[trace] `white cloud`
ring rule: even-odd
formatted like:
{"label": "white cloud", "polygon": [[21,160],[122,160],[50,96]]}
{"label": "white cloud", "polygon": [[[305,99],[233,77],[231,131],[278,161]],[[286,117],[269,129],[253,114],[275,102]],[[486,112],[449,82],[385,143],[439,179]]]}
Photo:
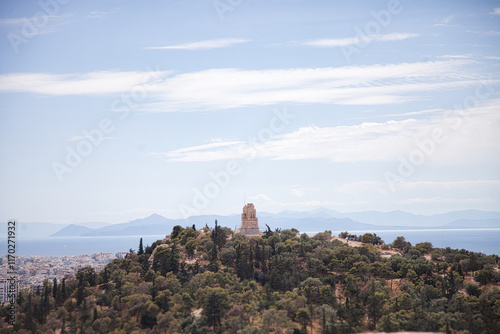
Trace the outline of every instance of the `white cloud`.
{"label": "white cloud", "polygon": [[153,79],[157,80],[160,77],[165,77],[172,72],[167,71],[147,72],[130,72],[108,71],[102,71],[82,74],[63,74],[31,73],[22,73],[6,74],[0,75],[0,91],[36,93],[50,95],[89,95],[112,94],[116,93],[129,92],[135,87],[145,86]]}
{"label": "white cloud", "polygon": [[3,18],[5,19],[0,19],[0,26],[10,26],[14,27],[17,26],[21,26],[27,22],[29,20],[26,18]]}
{"label": "white cloud", "polygon": [[277,135],[271,140],[250,145],[239,141],[228,141],[224,143],[218,143],[216,147],[211,144],[178,149],[162,154],[170,161],[189,162],[234,159],[247,159],[250,152],[255,157],[276,160],[327,159],[333,162],[388,161],[397,160],[399,156],[407,157],[410,153],[421,149],[418,143],[429,141],[435,128],[440,130],[442,142],[433,144],[432,152],[425,155],[424,159],[446,164],[450,162],[468,161],[470,154],[484,150],[495,151],[500,150],[500,100],[491,100],[481,106],[467,110],[445,112],[437,116],[421,119],[408,119],[397,121],[377,122],[366,122],[354,125],[329,127],[307,126],[286,134]]}
{"label": "white cloud", "polygon": [[498,8],[494,8],[493,12],[490,12],[490,14],[496,15],[500,15],[500,7],[496,7]]}
{"label": "white cloud", "polygon": [[164,81],[158,89],[158,101],[145,106],[149,111],[156,112],[207,110],[216,110],[241,107],[290,103],[325,103],[347,105],[376,105],[402,103],[421,98],[418,94],[446,90],[478,84],[478,76],[469,74],[465,66],[474,63],[468,60],[452,60],[448,61],[397,64],[393,65],[352,66],[333,68],[300,68],[267,70],[215,69],[177,75]]}
{"label": "white cloud", "polygon": [[342,47],[346,46],[362,44],[374,42],[387,41],[397,41],[412,38],[420,36],[414,33],[391,33],[389,34],[377,34],[362,36],[358,36],[346,38],[334,39],[318,39],[304,42],[303,45],[311,46],[324,47]]}
{"label": "white cloud", "polygon": [[289,187],[292,194],[298,197],[302,197],[307,194],[310,193],[319,191],[317,187],[312,187],[296,185],[293,185]]}
{"label": "white cloud", "polygon": [[275,203],[270,197],[264,194],[256,194],[258,195],[250,196],[248,197],[248,201],[251,202],[262,202],[271,203]]}
{"label": "white cloud", "polygon": [[441,112],[444,110],[442,109],[427,109],[425,110],[421,110],[417,111],[407,112],[395,114],[382,114],[377,117],[396,117],[409,116],[413,116],[436,113]]}
{"label": "white cloud", "polygon": [[31,18],[10,18],[0,19],[0,26],[5,26],[9,27],[15,32],[22,34],[23,27],[28,26],[30,32],[35,35],[42,35],[52,33],[58,31],[60,27],[67,24],[71,22],[70,18],[73,16],[71,14],[61,15],[47,15],[37,15]]}
{"label": "white cloud", "polygon": [[204,151],[210,153],[210,149],[225,147],[231,147],[231,146],[244,144],[244,141],[234,141],[220,142],[219,141],[208,144],[199,145],[191,147],[183,148],[171,151],[167,153],[158,153],[154,152],[150,155],[160,156],[164,156],[170,159],[175,159],[175,157],[183,158],[187,154],[191,154],[189,153],[194,152],[197,154]]}
{"label": "white cloud", "polygon": [[471,58],[471,55],[441,55],[443,56],[438,56],[438,58],[453,59],[467,59]]}
{"label": "white cloud", "polygon": [[[91,136],[72,136],[69,141],[78,141],[83,139],[87,139],[92,141],[95,139]],[[99,140],[112,140],[117,139],[117,137],[103,137]]]}
{"label": "white cloud", "polygon": [[146,49],[157,50],[202,50],[218,48],[222,48],[229,47],[234,45],[249,42],[245,39],[231,38],[222,38],[220,39],[206,40],[193,42],[189,42],[181,44],[156,47],[146,47]]}
{"label": "white cloud", "polygon": [[469,66],[475,63],[471,60],[459,59],[442,61],[363,66],[355,66],[316,68],[295,68],[270,70],[214,69],[173,75],[170,71],[139,72],[102,71],[79,74],[18,73],[0,75],[0,92],[26,92],[51,95],[88,95],[130,93],[132,89],[155,77],[155,84],[143,88],[147,89],[147,97],[141,105],[142,111],[155,112],[202,111],[288,103],[319,103],[345,105],[372,105],[395,104],[426,98],[426,95],[439,91],[479,85],[484,77],[471,72]]}
{"label": "white cloud", "polygon": [[434,24],[434,26],[454,26],[449,23],[453,20],[454,20],[455,16],[453,15],[451,15],[444,18],[438,23]]}
{"label": "white cloud", "polygon": [[[252,145],[236,141],[229,142],[220,149],[208,150],[204,149],[206,145],[201,145],[203,149],[195,149],[200,146],[179,149],[164,153],[169,161],[208,161],[230,159],[246,159],[250,152],[255,152],[256,157],[278,160],[288,160],[322,158],[326,158],[336,162],[382,160],[393,156],[395,150],[399,152],[404,151],[405,144],[411,142],[410,138],[404,141],[397,138],[403,133],[408,132],[407,137],[413,132],[409,123],[414,123],[416,120],[405,120],[403,121],[391,121],[383,123],[364,123],[352,126],[324,127],[311,126],[303,127],[291,133],[275,136],[273,140]],[[381,149],[373,149],[377,146]]]}
{"label": "white cloud", "polygon": [[117,12],[121,10],[121,7],[116,7],[118,8],[113,8],[112,10],[106,11],[92,11],[85,17],[92,19],[100,19],[105,17],[109,15]]}

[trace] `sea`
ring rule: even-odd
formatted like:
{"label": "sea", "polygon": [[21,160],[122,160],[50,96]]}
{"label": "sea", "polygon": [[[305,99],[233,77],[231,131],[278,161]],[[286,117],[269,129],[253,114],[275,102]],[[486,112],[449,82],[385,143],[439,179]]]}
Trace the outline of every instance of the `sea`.
{"label": "sea", "polygon": [[[166,236],[162,235],[143,235],[145,236],[111,236],[89,237],[55,237],[33,238],[16,238],[16,255],[21,256],[59,256],[57,257],[85,254],[89,255],[101,252],[110,253],[127,252],[131,249],[138,250],[140,239],[142,237],[144,247]],[[375,233],[387,243],[393,242],[398,236],[402,236],[413,245],[422,242],[431,242],[434,247],[444,248],[449,247],[455,249],[464,249],[489,255],[500,255],[500,228],[484,228],[482,229],[430,229],[408,230],[353,230],[348,233],[360,235],[367,233]],[[7,248],[6,237],[0,240],[0,254],[7,254]],[[332,235],[336,236],[342,231],[332,231]],[[312,231],[304,233],[312,235],[318,232]]]}
{"label": "sea", "polygon": [[[479,252],[488,255],[500,255],[500,228],[482,228],[480,229],[429,229],[407,230],[382,230],[378,231],[374,230],[353,230],[348,232],[352,234],[361,235],[365,233],[376,233],[387,244],[392,243],[398,236],[402,236],[413,245],[423,242],[430,242],[434,247],[439,248],[465,249],[470,251]],[[333,231],[332,235],[337,235],[342,231]]]}
{"label": "sea", "polygon": [[[15,254],[18,256],[56,256],[60,257],[78,255],[84,254],[91,255],[95,253],[112,253],[127,252],[131,249],[137,252],[141,237],[143,240],[143,246],[145,247],[158,240],[165,238],[165,235],[145,235],[143,236],[103,236],[81,237],[55,237],[33,238],[16,238],[16,250]],[[1,254],[7,254],[7,245],[5,241],[1,239],[0,244]]]}

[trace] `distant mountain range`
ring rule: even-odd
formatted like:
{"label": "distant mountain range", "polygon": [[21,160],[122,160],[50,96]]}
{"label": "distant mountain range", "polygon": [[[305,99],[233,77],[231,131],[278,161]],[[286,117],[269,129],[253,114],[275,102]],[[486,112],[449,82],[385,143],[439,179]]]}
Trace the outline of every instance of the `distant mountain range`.
{"label": "distant mountain range", "polygon": [[[18,220],[16,232],[16,237],[25,238],[32,238],[47,237],[59,231],[63,228],[70,225],[70,224],[64,224],[41,222],[19,222]],[[86,227],[90,229],[97,229],[106,226],[111,225],[110,223],[96,222],[87,222],[85,223],[72,224],[73,225],[81,227]],[[7,232],[7,227],[2,230]]]}
{"label": "distant mountain range", "polygon": [[[438,228],[443,229],[466,228],[500,228],[500,212],[473,210],[456,211],[440,214],[426,216],[413,214],[401,211],[384,212],[374,211],[343,213],[324,208],[320,208],[310,211],[284,211],[276,214],[263,212],[257,213],[260,229],[266,231],[266,223],[271,229],[282,228],[280,229],[295,228],[302,232],[317,232],[326,230],[339,231],[370,231],[420,229]],[[115,236],[168,235],[175,225],[188,226],[195,225],[198,229],[207,225],[213,228],[215,219],[222,226],[234,228],[240,225],[240,214],[235,214],[226,216],[218,215],[207,215],[195,216],[184,219],[169,219],[157,214],[120,224],[97,223],[67,224],[39,223],[20,223],[17,236],[22,237],[45,237],[80,236],[84,237],[101,236]]]}
{"label": "distant mountain range", "polygon": [[500,212],[492,211],[468,210],[450,212],[441,214],[429,215],[417,215],[399,210],[387,212],[371,211],[344,213],[329,209],[323,208],[305,212],[291,211],[284,211],[277,214],[264,213],[259,213],[259,217],[266,216],[284,218],[308,218],[312,217],[335,218],[348,218],[358,222],[375,225],[404,226],[422,226],[433,227],[446,225],[458,220],[481,220],[485,219],[500,220]]}

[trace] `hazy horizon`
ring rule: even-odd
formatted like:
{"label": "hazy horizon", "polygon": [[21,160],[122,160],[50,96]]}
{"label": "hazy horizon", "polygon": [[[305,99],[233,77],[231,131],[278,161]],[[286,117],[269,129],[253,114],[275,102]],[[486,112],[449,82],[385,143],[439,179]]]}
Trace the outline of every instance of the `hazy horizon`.
{"label": "hazy horizon", "polygon": [[[387,214],[397,212],[418,216],[427,217],[456,213],[472,211],[476,211],[490,213],[500,213],[500,210],[482,210],[468,209],[440,212],[429,214],[419,214],[407,211],[398,210],[382,211],[375,210],[344,212],[322,207],[320,207],[307,210],[283,210],[275,212],[263,211],[257,211],[257,218],[259,218],[259,214],[272,215],[278,215],[286,213],[309,213],[318,210],[329,210],[337,212],[340,216],[348,216],[349,214],[370,213],[374,212],[378,213]],[[241,213],[227,213],[223,214],[217,213],[207,213],[186,217],[170,217],[154,212],[153,213],[136,217],[128,220],[112,222],[108,221],[70,221],[66,222],[52,221],[22,221],[16,220],[21,223],[32,223],[41,222],[62,225],[95,224],[105,224],[112,225],[131,222],[136,220],[140,220],[148,218],[152,216],[157,215],[170,220],[182,220],[200,216],[223,216],[227,217],[232,216],[241,216]],[[12,221],[16,219],[8,219]],[[480,219],[487,219],[485,218],[477,218]]]}

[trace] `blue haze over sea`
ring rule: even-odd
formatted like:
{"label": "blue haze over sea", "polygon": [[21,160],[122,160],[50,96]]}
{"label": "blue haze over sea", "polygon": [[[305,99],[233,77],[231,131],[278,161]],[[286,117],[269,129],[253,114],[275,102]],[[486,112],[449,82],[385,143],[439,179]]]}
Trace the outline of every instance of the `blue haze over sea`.
{"label": "blue haze over sea", "polygon": [[[88,237],[57,237],[35,238],[17,238],[16,249],[16,254],[20,256],[65,256],[103,252],[126,252],[130,249],[137,250],[140,238],[142,237],[144,246],[149,245],[159,239],[163,239],[166,235],[142,235],[144,236],[110,236]],[[361,235],[366,232],[375,233],[380,236],[386,243],[390,243],[398,236],[404,236],[413,246],[417,243],[427,241],[432,243],[434,247],[444,248],[449,247],[455,249],[465,249],[477,252],[482,252],[488,255],[493,254],[500,255],[500,228],[490,228],[486,229],[435,229],[413,230],[403,230],[357,231],[353,230],[348,232]],[[7,250],[6,240],[0,240],[0,254],[6,254]],[[338,235],[341,231],[333,231],[334,236]],[[304,231],[309,234],[317,233]]]}

